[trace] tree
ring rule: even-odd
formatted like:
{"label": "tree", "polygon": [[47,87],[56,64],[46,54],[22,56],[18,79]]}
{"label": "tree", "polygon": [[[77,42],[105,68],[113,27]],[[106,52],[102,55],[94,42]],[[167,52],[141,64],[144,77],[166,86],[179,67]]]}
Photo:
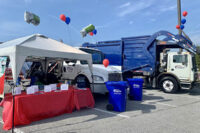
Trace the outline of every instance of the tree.
{"label": "tree", "polygon": [[197,54],[195,56],[197,68],[200,70],[200,46],[195,47],[197,48]]}

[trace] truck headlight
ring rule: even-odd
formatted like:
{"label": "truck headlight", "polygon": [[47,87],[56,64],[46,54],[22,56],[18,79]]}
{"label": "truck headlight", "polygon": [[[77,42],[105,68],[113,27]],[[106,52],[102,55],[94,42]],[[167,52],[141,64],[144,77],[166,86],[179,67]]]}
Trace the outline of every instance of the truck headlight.
{"label": "truck headlight", "polygon": [[100,81],[104,82],[104,81],[103,77],[97,76],[98,75],[93,75],[94,82],[95,81]]}

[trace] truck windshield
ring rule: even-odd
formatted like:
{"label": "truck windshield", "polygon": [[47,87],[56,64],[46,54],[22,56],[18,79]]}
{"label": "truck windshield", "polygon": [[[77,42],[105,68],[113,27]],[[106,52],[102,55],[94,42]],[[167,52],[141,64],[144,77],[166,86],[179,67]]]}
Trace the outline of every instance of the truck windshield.
{"label": "truck windshield", "polygon": [[[81,48],[79,49],[87,53],[92,54],[93,65],[94,64],[102,64],[103,59],[103,55],[102,52],[90,49]],[[81,61],[81,64],[87,64],[87,62],[85,61]]]}

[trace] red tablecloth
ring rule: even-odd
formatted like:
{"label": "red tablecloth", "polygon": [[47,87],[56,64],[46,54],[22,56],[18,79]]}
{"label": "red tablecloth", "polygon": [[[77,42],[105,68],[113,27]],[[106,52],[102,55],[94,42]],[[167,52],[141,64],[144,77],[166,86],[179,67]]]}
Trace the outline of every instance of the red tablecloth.
{"label": "red tablecloth", "polygon": [[86,89],[88,90],[82,90],[74,89],[74,100],[76,109],[79,110],[82,108],[88,107],[93,108],[95,103],[91,92],[89,88]]}
{"label": "red tablecloth", "polygon": [[[72,89],[72,86],[68,91],[52,92],[41,94],[35,95],[37,94],[27,95],[24,93],[15,97],[15,110],[14,121],[14,125],[24,125],[29,124],[34,121],[36,121],[47,118],[59,115],[66,113],[72,113],[72,112],[75,108],[78,110],[83,107],[94,107],[94,100],[91,93],[89,89],[85,90]],[[3,106],[3,119],[4,123],[3,128],[4,130],[8,130],[12,128],[12,120],[13,104],[12,97],[11,95],[7,95],[1,103],[1,106]]]}
{"label": "red tablecloth", "polygon": [[3,94],[4,90],[4,86],[5,74],[2,75],[4,76],[0,77],[0,94]]}

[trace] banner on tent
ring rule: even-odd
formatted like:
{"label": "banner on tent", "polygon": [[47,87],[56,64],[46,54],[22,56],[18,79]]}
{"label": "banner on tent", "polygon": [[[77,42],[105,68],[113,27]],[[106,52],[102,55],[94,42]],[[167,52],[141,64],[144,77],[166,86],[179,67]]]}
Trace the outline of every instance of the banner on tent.
{"label": "banner on tent", "polygon": [[7,57],[0,57],[0,98],[3,98],[4,96],[4,85],[5,75],[6,65]]}

